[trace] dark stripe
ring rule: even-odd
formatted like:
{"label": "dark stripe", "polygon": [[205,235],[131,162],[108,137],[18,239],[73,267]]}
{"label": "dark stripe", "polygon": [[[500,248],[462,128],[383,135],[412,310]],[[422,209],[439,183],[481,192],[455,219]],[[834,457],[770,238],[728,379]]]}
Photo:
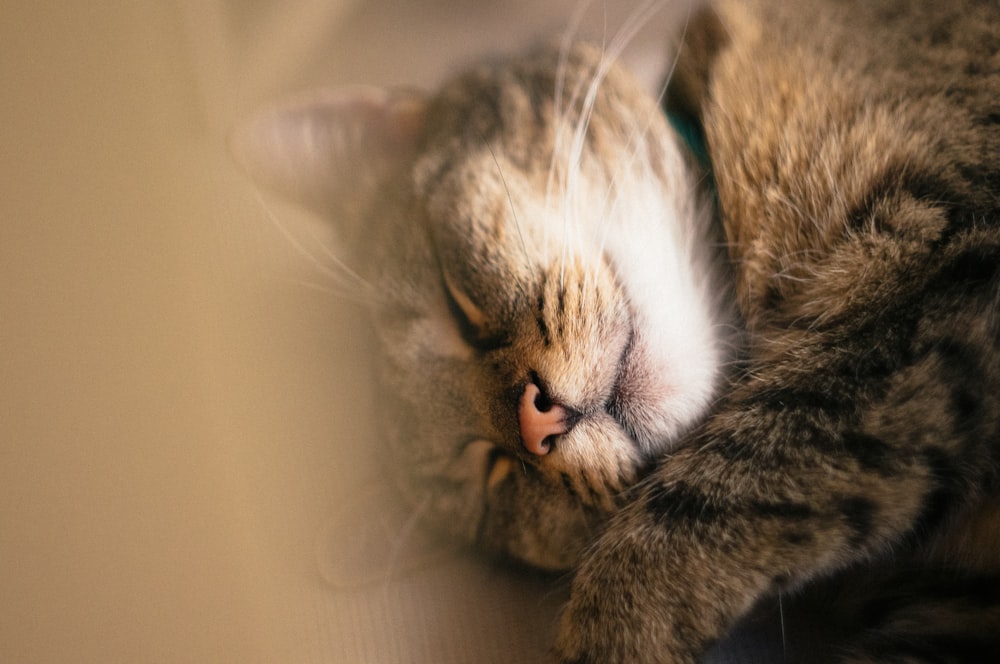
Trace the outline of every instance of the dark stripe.
{"label": "dark stripe", "polygon": [[781,535],[782,540],[791,545],[795,546],[799,546],[811,544],[815,541],[815,535],[810,531],[799,529],[795,529],[793,530],[787,530],[782,532]]}
{"label": "dark stripe", "polygon": [[[467,122],[466,127],[475,126],[481,133],[483,125],[490,127],[492,130],[489,136],[481,136],[485,140],[491,138],[493,133],[504,133],[503,130],[506,126],[506,119],[502,109],[506,87],[501,81],[487,79],[481,81],[482,91],[475,99],[477,106],[472,109],[470,120],[481,113],[480,119],[489,122],[477,123]],[[482,113],[485,108],[489,113]]]}
{"label": "dark stripe", "polygon": [[871,499],[859,495],[842,497],[838,502],[837,508],[847,525],[854,533],[849,541],[850,545],[855,546],[861,545],[872,535],[877,506]]}
{"label": "dark stripe", "polygon": [[553,82],[547,77],[543,77],[527,78],[524,82],[524,88],[529,99],[529,104],[534,116],[535,128],[545,127],[549,124],[550,119],[546,117],[546,113],[552,104],[552,98]]}
{"label": "dark stripe", "polygon": [[565,328],[566,319],[565,312],[565,289],[563,284],[559,284],[557,288],[557,300],[556,315],[557,333],[560,338],[566,338]]}
{"label": "dark stripe", "polygon": [[953,188],[952,184],[935,173],[910,171],[905,163],[889,168],[873,178],[866,194],[848,213],[846,217],[851,228],[859,230],[867,230],[871,225],[876,232],[892,232],[891,223],[893,219],[885,216],[886,212],[895,212],[895,205],[886,208],[886,203],[892,203],[900,194],[907,193],[917,200],[931,204],[948,203],[949,195]]}
{"label": "dark stripe", "polygon": [[551,345],[551,339],[549,329],[544,317],[545,315],[545,302],[546,304],[545,294],[547,286],[547,274],[542,272],[542,280],[539,289],[539,294],[536,302],[537,310],[536,322],[544,345],[547,347]]}
{"label": "dark stripe", "polygon": [[928,446],[921,450],[923,461],[932,479],[933,485],[923,498],[921,510],[911,529],[912,538],[916,541],[924,541],[929,533],[937,528],[951,512],[961,491],[962,476],[951,456],[943,449],[933,446]]}
{"label": "dark stripe", "polygon": [[604,495],[596,489],[588,476],[583,475],[581,480],[584,487],[587,491],[592,503],[599,503],[604,497]]}
{"label": "dark stripe", "polygon": [[422,182],[426,185],[422,193],[424,197],[428,197],[428,190],[432,190],[439,185],[444,178],[446,174],[450,173],[454,168],[455,157],[454,153],[449,152],[445,152],[443,157],[436,161],[436,163],[432,161],[433,169],[422,178]]}
{"label": "dark stripe", "polygon": [[950,397],[951,404],[956,416],[956,420],[960,427],[967,430],[971,429],[974,422],[979,420],[983,411],[981,394],[970,389],[969,385],[962,383],[953,386]]}
{"label": "dark stripe", "polygon": [[979,208],[970,209],[969,227],[977,226],[984,222],[995,223],[996,217],[990,213],[995,212],[997,191],[1000,191],[1000,171],[994,158],[989,159],[972,161],[958,164],[958,169],[961,175],[968,183],[969,189],[979,195]]}
{"label": "dark stripe", "polygon": [[912,172],[905,163],[891,167],[873,179],[867,194],[848,212],[847,219],[851,228],[864,231],[872,229],[881,233],[893,231],[893,215],[898,212],[893,202],[902,194],[908,194],[914,199],[927,205],[937,207],[945,211],[949,223],[934,244],[941,247],[952,240],[957,234],[974,226],[989,216],[995,204],[988,193],[977,196],[976,192],[993,192],[1000,188],[1000,175],[983,164],[958,165],[959,173],[949,178],[936,173],[923,171]]}
{"label": "dark stripe", "polygon": [[955,258],[951,260],[937,276],[937,286],[943,286],[955,283],[970,284],[982,284],[994,282],[1000,271],[1000,245],[981,245],[966,249]]}
{"label": "dark stripe", "polygon": [[983,116],[977,118],[976,123],[982,125],[987,125],[1000,124],[1000,112],[990,112]]}
{"label": "dark stripe", "polygon": [[543,345],[547,347],[551,345],[551,339],[548,327],[543,317],[540,315],[536,317],[536,321],[539,332],[542,339]]}
{"label": "dark stripe", "polygon": [[755,501],[750,504],[749,511],[753,514],[757,516],[772,518],[777,518],[789,521],[802,521],[814,516],[814,511],[810,506],[803,503],[791,502],[769,502]]}
{"label": "dark stripe", "polygon": [[768,310],[778,310],[783,303],[784,299],[776,283],[769,283],[767,286],[764,294],[763,303],[764,308]]}
{"label": "dark stripe", "polygon": [[981,365],[983,357],[983,351],[962,340],[951,338],[944,338],[934,342],[931,350],[942,358],[944,367],[949,370],[952,375],[966,381],[981,377]]}
{"label": "dark stripe", "polygon": [[861,432],[853,431],[845,434],[842,438],[843,450],[854,459],[866,470],[875,472],[883,476],[889,476],[895,474],[896,466],[896,460],[893,449],[883,441],[873,436]]}
{"label": "dark stripe", "polygon": [[983,434],[976,431],[982,423],[983,403],[982,387],[988,383],[982,367],[984,356],[988,358],[991,351],[977,347],[958,339],[950,338],[936,342],[933,346],[933,352],[941,358],[939,378],[950,390],[951,418],[955,428],[954,433],[965,441]]}
{"label": "dark stripe", "polygon": [[806,389],[794,387],[786,387],[762,390],[744,399],[743,403],[749,406],[758,406],[769,411],[812,410],[828,411],[837,410],[848,404],[845,399],[835,397],[827,392],[823,392],[817,389]]}
{"label": "dark stripe", "polygon": [[563,486],[570,495],[575,501],[579,501],[580,497],[573,485],[571,479],[567,473],[561,471],[560,476]]}
{"label": "dark stripe", "polygon": [[661,526],[670,527],[679,523],[690,522],[710,523],[719,521],[728,514],[695,487],[683,482],[673,484],[655,486],[648,496],[646,505],[647,509]]}

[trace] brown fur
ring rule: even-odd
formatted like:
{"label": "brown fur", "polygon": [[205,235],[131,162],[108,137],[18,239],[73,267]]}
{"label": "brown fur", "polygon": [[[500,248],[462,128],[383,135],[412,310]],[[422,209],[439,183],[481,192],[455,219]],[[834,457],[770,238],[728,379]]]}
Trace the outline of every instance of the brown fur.
{"label": "brown fur", "polygon": [[1000,455],[1000,105],[1000,11],[992,2],[723,2],[692,24],[673,85],[673,108],[690,114],[704,127],[736,280],[737,297],[752,339],[747,373],[683,450],[666,457],[586,558],[576,577],[556,650],[560,662],[692,662],[760,600],[847,570],[880,569],[853,639],[844,644],[845,661],[996,661],[1000,656],[1000,569],[996,565]]}

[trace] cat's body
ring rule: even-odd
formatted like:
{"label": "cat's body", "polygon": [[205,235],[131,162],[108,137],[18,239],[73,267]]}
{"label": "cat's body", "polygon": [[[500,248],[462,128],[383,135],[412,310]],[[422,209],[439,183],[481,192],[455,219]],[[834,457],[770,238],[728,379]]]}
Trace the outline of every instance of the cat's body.
{"label": "cat's body", "polygon": [[[1000,373],[998,299],[1000,256],[1000,10],[974,3],[860,2],[727,4],[700,16],[686,30],[669,105],[704,127],[733,274],[716,253],[709,217],[711,194],[700,189],[698,170],[651,101],[593,48],[567,47],[477,69],[430,98],[355,89],[290,107],[257,122],[255,144],[283,156],[264,165],[263,179],[326,210],[341,224],[345,248],[373,289],[370,298],[384,353],[387,435],[405,492],[428,521],[495,551],[550,570],[572,566],[609,513],[613,523],[583,557],[556,649],[560,662],[690,662],[762,599],[853,568],[875,570],[880,584],[868,583],[851,646],[879,661],[984,661],[1000,647],[1000,498]],[[731,282],[749,335],[744,368],[713,406],[733,351],[727,292]]]}
{"label": "cat's body", "polygon": [[834,661],[997,661],[1000,656],[1000,353],[1000,8],[991,3],[881,2],[731,2],[694,22],[680,56],[671,102],[703,125],[718,187],[720,211],[735,268],[737,297],[751,339],[748,369],[705,425],[649,477],[581,567],[559,641],[561,662],[689,662],[761,598],[797,591],[817,577],[874,570],[849,606],[858,634],[821,654]]}

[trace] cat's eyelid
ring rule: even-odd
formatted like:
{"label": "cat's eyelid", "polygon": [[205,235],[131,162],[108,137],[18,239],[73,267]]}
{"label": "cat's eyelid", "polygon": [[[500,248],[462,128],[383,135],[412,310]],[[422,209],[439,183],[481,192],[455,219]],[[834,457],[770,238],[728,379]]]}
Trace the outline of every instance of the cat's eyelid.
{"label": "cat's eyelid", "polygon": [[480,332],[485,329],[486,321],[484,314],[465,292],[458,288],[446,270],[442,270],[445,285],[455,303],[463,313],[470,325]]}

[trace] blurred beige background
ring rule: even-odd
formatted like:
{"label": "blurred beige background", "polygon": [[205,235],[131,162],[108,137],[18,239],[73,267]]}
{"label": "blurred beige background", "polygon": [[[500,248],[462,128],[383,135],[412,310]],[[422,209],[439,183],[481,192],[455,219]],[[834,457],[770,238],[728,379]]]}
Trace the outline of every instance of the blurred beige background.
{"label": "blurred beige background", "polygon": [[[499,569],[460,552],[423,548],[385,504],[371,447],[371,421],[377,415],[366,378],[368,348],[360,309],[338,297],[319,265],[325,261],[323,226],[257,191],[229,161],[224,138],[235,122],[259,104],[306,86],[342,82],[433,84],[480,53],[515,49],[563,29],[576,2],[303,0],[298,2],[196,0],[77,3],[40,1],[6,3],[0,24],[0,374],[0,662],[540,662],[562,594],[561,585]],[[614,31],[634,3],[595,3],[586,20],[590,32]],[[662,56],[657,41],[637,41],[634,62],[652,80]]]}

